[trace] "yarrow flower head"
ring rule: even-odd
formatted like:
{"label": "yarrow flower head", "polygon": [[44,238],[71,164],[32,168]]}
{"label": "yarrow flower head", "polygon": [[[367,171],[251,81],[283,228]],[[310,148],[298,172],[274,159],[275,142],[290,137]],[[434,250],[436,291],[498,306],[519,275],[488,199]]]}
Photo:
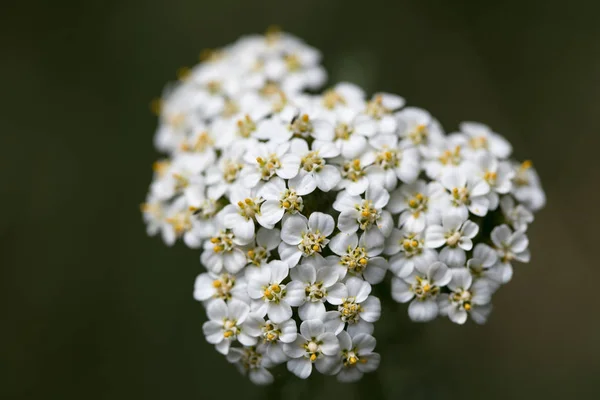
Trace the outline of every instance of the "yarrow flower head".
{"label": "yarrow flower head", "polygon": [[412,321],[425,322],[442,315],[457,324],[486,322],[492,307],[492,295],[512,278],[514,264],[530,261],[528,227],[546,200],[539,176],[530,161],[520,163],[510,159],[512,147],[506,139],[483,123],[463,122],[457,131],[447,135],[438,120],[423,108],[405,107],[404,97],[384,92],[368,95],[355,84],[341,82],[315,94],[326,80],[319,51],[292,36],[273,29],[265,35],[246,36],[223,49],[203,52],[201,64],[181,72],[178,79],[152,107],[160,119],[153,143],[163,156],[154,164],[152,182],[141,210],[149,235],[159,235],[169,247],[179,241],[199,252],[203,270],[196,279],[193,295],[205,308],[208,319],[202,327],[207,340],[256,385],[270,384],[275,379],[271,369],[284,364],[291,373],[303,379],[315,372],[336,376],[341,382],[352,382],[377,369],[381,356],[375,351],[378,322],[383,306],[375,294],[387,289],[395,301],[408,304],[408,315]]}

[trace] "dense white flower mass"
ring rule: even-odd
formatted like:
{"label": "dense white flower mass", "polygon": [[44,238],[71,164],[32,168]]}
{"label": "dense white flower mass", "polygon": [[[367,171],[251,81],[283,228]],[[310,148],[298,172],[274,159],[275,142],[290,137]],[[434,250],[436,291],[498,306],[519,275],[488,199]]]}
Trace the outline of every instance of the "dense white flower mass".
{"label": "dense white flower mass", "polygon": [[518,163],[511,159],[512,145],[486,125],[464,121],[455,132],[446,135],[440,123],[426,110],[406,106],[403,97],[383,92],[369,96],[353,83],[339,83],[315,95],[326,79],[319,51],[288,34],[273,31],[263,35],[247,36],[220,50],[206,52],[201,63],[182,74],[179,81],[167,88],[157,109],[159,124],[153,143],[165,156],[154,164],[154,176],[142,211],[149,235],[160,235],[169,247],[179,240],[198,252],[203,269],[195,281],[194,297],[205,306],[208,318],[202,329],[208,340],[257,385],[273,382],[272,368],[281,365],[302,379],[315,372],[334,375],[342,382],[355,381],[378,368],[380,357],[375,350],[381,303],[373,289],[380,284],[398,303],[408,303],[407,312],[412,321],[430,321],[441,315],[456,323],[484,323],[490,312],[492,294],[512,278],[514,262],[529,262],[527,229],[546,198],[531,162]]}

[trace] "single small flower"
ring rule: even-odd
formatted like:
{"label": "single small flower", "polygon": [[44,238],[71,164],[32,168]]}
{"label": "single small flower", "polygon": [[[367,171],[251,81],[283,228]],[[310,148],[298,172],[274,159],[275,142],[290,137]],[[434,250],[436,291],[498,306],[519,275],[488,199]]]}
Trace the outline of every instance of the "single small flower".
{"label": "single small flower", "polygon": [[434,216],[438,209],[443,209],[445,204],[444,199],[445,192],[443,187],[437,182],[433,182],[427,183],[421,179],[411,184],[402,185],[392,193],[387,208],[391,213],[395,214],[400,213],[399,222],[399,226],[403,227],[407,230],[413,232],[420,232],[424,230],[428,221]]}
{"label": "single small flower", "polygon": [[273,375],[267,370],[275,365],[270,358],[266,355],[266,350],[264,346],[249,346],[251,347],[237,348],[232,348],[227,355],[227,360],[232,363],[236,364],[241,373],[245,375],[247,374],[251,382],[257,385],[267,385],[272,383],[274,379]]}
{"label": "single small flower", "polygon": [[381,356],[374,352],[376,341],[374,337],[368,334],[360,333],[352,337],[347,331],[343,331],[338,334],[340,349],[339,357],[331,373],[337,375],[338,381],[346,383],[351,382],[355,382],[361,379],[365,373],[369,373],[375,371],[379,366]]}
{"label": "single small flower", "polygon": [[323,259],[323,264],[316,263],[313,265],[309,260],[291,270],[290,275],[292,280],[287,286],[288,297],[287,302],[294,307],[298,307],[298,314],[301,320],[319,319],[323,317],[326,311],[325,302],[332,304],[337,305],[341,295],[346,293],[344,285],[338,281],[339,275],[335,268],[327,266]]}
{"label": "single small flower", "polygon": [[513,229],[518,230],[527,231],[528,225],[532,223],[534,219],[534,215],[528,208],[521,204],[516,204],[514,199],[509,195],[501,197],[500,202],[500,208],[504,216],[511,225]]}
{"label": "single small flower", "polygon": [[267,264],[270,260],[272,251],[277,248],[281,241],[279,229],[268,229],[261,227],[256,235],[256,245],[250,246],[246,252],[247,261],[250,267],[257,267],[259,268]]}
{"label": "single small flower", "polygon": [[314,191],[316,187],[316,181],[310,176],[305,175],[302,178],[289,180],[287,189],[285,181],[280,178],[275,178],[268,182],[259,190],[258,195],[265,199],[260,208],[260,213],[256,217],[258,222],[265,227],[272,227],[280,221],[285,214],[294,214],[301,213],[304,208],[304,204],[302,196],[306,195]]}
{"label": "single small flower", "polygon": [[403,228],[393,230],[390,236],[386,241],[384,250],[384,254],[394,256],[389,259],[390,270],[399,278],[403,278],[407,277],[413,272],[416,263],[437,256],[435,251],[425,246],[425,241],[423,233],[412,232]]}
{"label": "single small flower", "polygon": [[324,315],[323,319],[328,327],[337,334],[343,330],[347,324],[347,332],[353,335],[360,333],[365,333],[372,334],[374,329],[373,323],[380,319],[381,311],[381,305],[380,301],[377,297],[370,295],[372,289],[370,284],[357,277],[348,277],[345,283],[345,290],[339,292],[334,295],[330,295],[331,304],[339,304],[337,310],[329,311]]}
{"label": "single small flower", "polygon": [[236,340],[246,346],[251,346],[256,343],[256,339],[248,335],[243,331],[242,326],[248,316],[250,307],[244,302],[234,299],[227,302],[221,299],[216,299],[207,305],[207,315],[210,320],[203,324],[203,330],[208,342],[215,345],[217,351],[225,355],[228,353],[232,342]]}
{"label": "single small flower", "polygon": [[438,248],[444,246],[441,251],[439,257],[441,261],[451,267],[461,267],[465,266],[466,258],[466,251],[472,250],[473,244],[472,239],[476,236],[479,230],[479,226],[470,220],[463,219],[460,215],[452,214],[446,214],[437,223],[429,225],[426,229],[425,234],[425,245],[430,248]]}
{"label": "single small flower", "polygon": [[247,294],[247,290],[245,277],[242,274],[237,276],[226,272],[219,274],[209,272],[200,274],[196,279],[194,286],[194,291],[193,295],[196,300],[201,301],[210,301],[213,299],[221,299],[227,301],[234,299],[240,300],[247,303],[249,302],[249,298]]}
{"label": "single small flower", "polygon": [[411,301],[408,311],[410,319],[416,322],[425,322],[430,321],[436,318],[439,312],[437,297],[441,292],[441,288],[448,284],[452,278],[452,273],[444,263],[437,261],[434,257],[417,264],[415,270],[407,277],[403,279],[394,277],[392,281],[392,296],[397,302],[404,303]]}
{"label": "single small flower", "polygon": [[485,322],[491,310],[491,296],[493,292],[493,287],[486,280],[479,280],[473,281],[470,271],[466,268],[459,268],[451,270],[452,278],[448,284],[449,294],[444,294],[440,295],[440,313],[449,317],[451,321],[457,324],[464,324],[469,316],[477,323],[481,324]]}
{"label": "single small flower", "polygon": [[279,247],[279,252],[280,258],[286,262],[291,268],[297,265],[301,257],[312,257],[319,256],[329,242],[328,236],[330,236],[335,227],[335,223],[333,219],[330,215],[318,212],[310,214],[309,219],[301,215],[293,215],[287,218],[283,224],[281,234],[282,242]]}
{"label": "single small flower", "polygon": [[322,141],[314,141],[310,150],[307,143],[304,139],[293,139],[291,142],[291,153],[300,157],[300,170],[298,174],[292,181],[299,183],[308,179],[314,180],[314,186],[325,192],[332,190],[339,182],[341,178],[340,172],[335,166],[327,164],[327,160],[335,157],[339,155],[339,151],[333,143]]}
{"label": "single small flower", "polygon": [[393,228],[393,221],[390,213],[383,209],[388,203],[390,196],[386,190],[380,187],[370,187],[366,191],[364,199],[359,196],[352,196],[344,192],[340,192],[333,204],[333,208],[340,213],[338,220],[338,227],[342,232],[349,233],[353,233],[359,230],[363,231],[367,238],[365,239],[370,243],[381,243],[385,237],[389,236]]}
{"label": "single small flower", "polygon": [[284,352],[291,358],[287,363],[288,370],[300,378],[305,379],[311,375],[313,363],[320,373],[330,373],[330,370],[334,364],[332,359],[339,353],[339,341],[334,333],[326,330],[326,325],[319,319],[304,321],[300,326],[300,333],[294,342],[284,344]]}
{"label": "single small flower", "polygon": [[441,183],[446,189],[450,191],[448,198],[450,204],[446,211],[455,213],[464,218],[468,217],[469,212],[480,217],[484,216],[488,213],[489,205],[489,199],[486,197],[490,190],[489,186],[484,180],[471,175],[467,175],[463,170],[454,170],[441,177]]}
{"label": "single small flower", "polygon": [[261,143],[249,149],[244,157],[246,165],[241,172],[241,178],[246,188],[254,188],[261,182],[267,182],[272,178],[276,176],[285,179],[290,179],[294,177],[298,174],[300,163],[300,158],[296,155],[288,152],[290,146],[289,143]]}
{"label": "single small flower", "polygon": [[466,149],[475,153],[479,152],[488,151],[495,156],[501,159],[509,157],[512,152],[512,147],[508,141],[500,135],[494,132],[487,126],[483,124],[475,122],[464,122],[460,124],[461,132],[465,134],[467,143]]}
{"label": "single small flower", "polygon": [[350,234],[341,232],[333,238],[329,244],[329,248],[340,257],[332,257],[332,259],[341,279],[345,279],[346,275],[361,277],[369,283],[374,284],[380,283],[384,279],[386,271],[389,267],[387,260],[379,255],[383,252],[383,242],[379,243],[368,243],[364,234],[359,241],[358,235],[355,232]]}
{"label": "single small flower", "polygon": [[276,323],[281,323],[291,318],[292,314],[292,310],[290,305],[287,301],[287,294],[286,285],[281,282],[288,277],[289,270],[288,265],[279,260],[275,260],[258,270],[248,270],[247,282],[248,294],[253,301],[252,306],[252,311],[262,316],[267,315],[269,319]]}
{"label": "single small flower", "polygon": [[251,312],[244,324],[243,328],[247,334],[253,337],[257,337],[259,342],[266,350],[266,354],[274,364],[281,364],[289,359],[283,350],[284,343],[291,343],[296,339],[298,330],[295,321],[291,318],[280,323],[276,323],[270,320],[265,320],[264,317]]}

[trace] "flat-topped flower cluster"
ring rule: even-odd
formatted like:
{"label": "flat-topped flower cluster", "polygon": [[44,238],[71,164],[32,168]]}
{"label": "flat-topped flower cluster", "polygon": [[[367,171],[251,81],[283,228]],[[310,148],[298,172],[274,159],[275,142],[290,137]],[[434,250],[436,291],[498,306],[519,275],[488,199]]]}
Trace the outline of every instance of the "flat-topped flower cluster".
{"label": "flat-topped flower cluster", "polygon": [[191,248],[201,250],[200,261],[205,270],[195,281],[194,297],[205,305],[208,319],[203,328],[206,340],[259,385],[274,381],[269,369],[282,363],[296,376],[306,379],[314,370],[353,382],[378,367],[380,356],[375,351],[374,325],[381,315],[381,301],[372,294],[373,285],[391,281],[391,298],[408,305],[409,318],[422,323],[443,315],[459,325],[469,319],[482,324],[490,313],[492,293],[512,278],[512,263],[530,261],[526,232],[534,214],[546,201],[537,175],[530,162],[518,163],[510,159],[512,149],[510,143],[483,123],[463,122],[457,131],[446,135],[438,121],[422,108],[406,107],[403,97],[384,92],[368,96],[356,85],[342,82],[317,95],[307,93],[322,87],[326,78],[318,51],[288,34],[274,32],[243,38],[225,48],[204,53],[204,61],[182,74],[180,81],[169,87],[161,99],[155,145],[166,157],[154,163],[154,178],[142,210],[149,235],[160,234],[168,246],[180,239]]}

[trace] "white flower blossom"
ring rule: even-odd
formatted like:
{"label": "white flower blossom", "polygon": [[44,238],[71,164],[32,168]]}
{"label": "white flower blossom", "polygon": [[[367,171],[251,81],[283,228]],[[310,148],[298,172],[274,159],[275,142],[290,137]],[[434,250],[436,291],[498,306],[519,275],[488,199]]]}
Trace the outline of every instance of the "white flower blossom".
{"label": "white flower blossom", "polygon": [[472,250],[473,244],[472,239],[476,236],[479,230],[479,226],[470,220],[463,219],[460,215],[452,214],[447,214],[442,217],[441,224],[437,223],[433,223],[427,227],[425,234],[425,245],[430,248],[438,248],[444,246],[439,255],[441,261],[452,267],[460,267],[465,266],[466,258],[466,251]]}
{"label": "white flower blossom", "polygon": [[335,366],[331,373],[336,374],[339,382],[355,382],[361,379],[364,373],[369,373],[374,371],[378,368],[381,356],[373,351],[376,345],[376,339],[372,336],[368,334],[360,333],[352,337],[345,331],[341,331],[338,336],[340,347],[340,353]]}
{"label": "white flower blossom", "polygon": [[308,219],[301,215],[291,215],[283,224],[281,234],[282,242],[279,247],[279,253],[282,260],[286,261],[291,268],[297,265],[301,257],[318,257],[329,241],[328,236],[332,233],[335,227],[335,223],[332,216],[320,212],[316,212],[311,214]]}
{"label": "white flower blossom", "polygon": [[339,351],[339,341],[334,333],[326,330],[325,324],[319,319],[314,319],[301,322],[300,333],[294,342],[284,344],[284,352],[291,358],[287,363],[288,370],[300,378],[305,379],[311,374],[313,364],[321,373],[329,373],[334,365],[335,357]]}
{"label": "white flower blossom", "polygon": [[204,322],[203,329],[207,341],[215,346],[218,351],[223,354],[228,354],[232,342],[236,340],[247,347],[256,344],[256,339],[246,334],[242,327],[242,325],[248,316],[249,312],[249,306],[244,302],[234,299],[227,302],[221,299],[216,299],[207,305],[207,315],[210,321]]}
{"label": "white flower blossom", "polygon": [[438,314],[439,310],[437,298],[441,292],[441,288],[449,283],[452,278],[451,270],[443,263],[438,261],[434,258],[429,258],[417,264],[415,269],[407,278],[393,278],[392,285],[392,297],[397,301],[401,303],[411,302],[408,309],[409,315],[412,320],[418,322],[426,322],[435,319]]}
{"label": "white flower blossom", "polygon": [[[513,263],[530,261],[529,242],[525,232],[547,200],[539,176],[529,160],[519,164],[511,158],[512,145],[490,127],[477,122],[463,122],[456,131],[447,135],[439,121],[426,110],[405,106],[405,99],[392,93],[367,94],[356,85],[345,81],[318,93],[326,79],[320,52],[293,36],[272,28],[264,35],[248,35],[221,49],[203,51],[200,64],[178,71],[178,81],[168,85],[161,98],[151,104],[159,120],[153,143],[162,154],[153,166],[152,181],[140,210],[149,236],[159,236],[168,247],[182,241],[187,247],[200,250],[200,270],[192,294],[209,316],[202,328],[207,340],[257,386],[275,381],[270,369],[285,362],[290,373],[306,379],[315,367],[320,374],[337,375],[338,381],[353,382],[378,368],[380,357],[374,350],[382,304],[374,292],[408,305],[408,315],[413,321],[426,322],[441,314],[459,325],[470,319],[484,324],[492,308],[492,294],[513,277]],[[385,277],[391,271],[391,289]]]}

